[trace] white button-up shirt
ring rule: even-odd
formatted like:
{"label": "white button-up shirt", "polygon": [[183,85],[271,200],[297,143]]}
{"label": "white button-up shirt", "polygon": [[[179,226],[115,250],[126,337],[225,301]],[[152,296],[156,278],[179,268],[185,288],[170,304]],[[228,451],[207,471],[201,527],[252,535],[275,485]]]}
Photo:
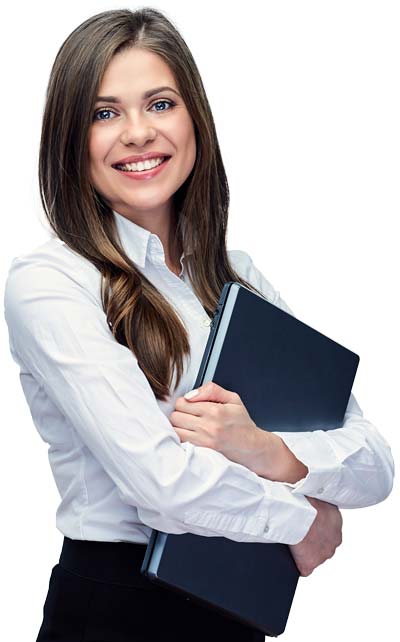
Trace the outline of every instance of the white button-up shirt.
{"label": "white button-up shirt", "polygon": [[[35,425],[41,437],[49,446],[49,460],[61,500],[56,516],[56,528],[71,539],[148,543],[152,528],[168,533],[193,533],[205,536],[223,536],[237,541],[298,543],[305,536],[317,513],[305,496],[317,497],[342,507],[361,507],[380,502],[390,493],[393,481],[393,462],[389,445],[365,417],[352,394],[349,401],[343,427],[326,432],[278,433],[293,452],[309,469],[307,476],[295,485],[269,481],[212,449],[181,442],[168,418],[175,407],[175,399],[193,388],[210,330],[210,319],[193,291],[181,256],[182,273],[178,276],[167,267],[162,244],[158,237],[114,211],[121,243],[133,262],[175,308],[188,330],[191,349],[179,386],[167,402],[157,400],[133,353],[114,339],[101,304],[100,273],[91,263],[54,236],[33,250],[13,259],[6,282],[4,303],[11,353],[20,370],[20,380]],[[229,258],[236,271],[259,289],[270,302],[289,313],[294,314],[244,251],[229,250]]]}

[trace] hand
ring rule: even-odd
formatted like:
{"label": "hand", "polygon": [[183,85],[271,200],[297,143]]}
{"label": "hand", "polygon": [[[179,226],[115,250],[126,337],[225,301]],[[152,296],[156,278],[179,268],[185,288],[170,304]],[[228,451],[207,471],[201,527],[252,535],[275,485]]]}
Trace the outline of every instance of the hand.
{"label": "hand", "polygon": [[220,452],[232,461],[243,465],[260,476],[270,480],[294,483],[306,476],[308,468],[295,457],[280,437],[271,432],[258,428],[249,415],[239,395],[220,386],[212,381],[198,387],[199,394],[188,400],[181,396],[176,400],[175,411],[170,414],[170,421],[182,442],[189,441],[195,445],[211,448]]}
{"label": "hand", "polygon": [[261,451],[261,447],[265,448],[265,442],[266,438],[251,418],[237,393],[227,390],[212,381],[198,387],[199,393],[190,400],[180,397],[176,400],[175,410],[170,415],[170,422],[180,438],[181,442],[188,441],[194,445],[206,447],[219,451],[232,461],[246,466],[250,468]]}
{"label": "hand", "polygon": [[318,510],[317,514],[307,534],[303,540],[297,544],[293,545],[289,545],[291,552],[301,576],[307,576],[311,574],[315,568],[333,556],[337,548],[342,542],[342,526],[343,522],[341,514],[337,506],[311,497],[307,497],[308,501]]}

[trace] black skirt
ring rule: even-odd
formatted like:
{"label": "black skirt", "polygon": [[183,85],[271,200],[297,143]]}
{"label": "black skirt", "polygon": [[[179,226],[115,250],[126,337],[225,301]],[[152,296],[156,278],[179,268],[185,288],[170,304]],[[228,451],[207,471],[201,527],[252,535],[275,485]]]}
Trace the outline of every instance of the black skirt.
{"label": "black skirt", "polygon": [[65,537],[59,562],[52,570],[48,592],[43,611],[43,621],[36,642],[265,642],[264,633],[248,627],[169,589],[156,586],[140,573],[146,545],[121,542],[102,542],[74,540]]}

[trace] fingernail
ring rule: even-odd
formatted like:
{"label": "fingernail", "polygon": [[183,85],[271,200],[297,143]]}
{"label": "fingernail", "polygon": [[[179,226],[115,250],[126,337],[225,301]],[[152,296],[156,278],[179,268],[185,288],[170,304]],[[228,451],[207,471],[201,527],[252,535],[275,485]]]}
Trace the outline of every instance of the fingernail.
{"label": "fingernail", "polygon": [[188,392],[183,396],[187,399],[190,399],[198,395],[199,391],[198,389],[194,389],[194,390]]}

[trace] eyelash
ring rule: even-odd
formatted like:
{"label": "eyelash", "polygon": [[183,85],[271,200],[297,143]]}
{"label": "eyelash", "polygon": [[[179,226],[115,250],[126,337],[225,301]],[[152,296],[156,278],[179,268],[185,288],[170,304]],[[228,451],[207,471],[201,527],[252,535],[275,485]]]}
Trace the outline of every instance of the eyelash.
{"label": "eyelash", "polygon": [[[93,119],[99,121],[110,120],[112,119],[98,119],[96,118],[97,114],[101,113],[102,112],[111,112],[115,114],[116,112],[112,109],[107,107],[103,107],[95,111],[93,118]],[[150,106],[152,107],[157,104],[164,103],[170,104],[170,108],[174,107],[176,103],[172,101],[168,100],[159,100],[155,102]],[[168,111],[171,109],[165,109],[167,110],[162,110],[156,113],[163,113],[164,111]]]}

